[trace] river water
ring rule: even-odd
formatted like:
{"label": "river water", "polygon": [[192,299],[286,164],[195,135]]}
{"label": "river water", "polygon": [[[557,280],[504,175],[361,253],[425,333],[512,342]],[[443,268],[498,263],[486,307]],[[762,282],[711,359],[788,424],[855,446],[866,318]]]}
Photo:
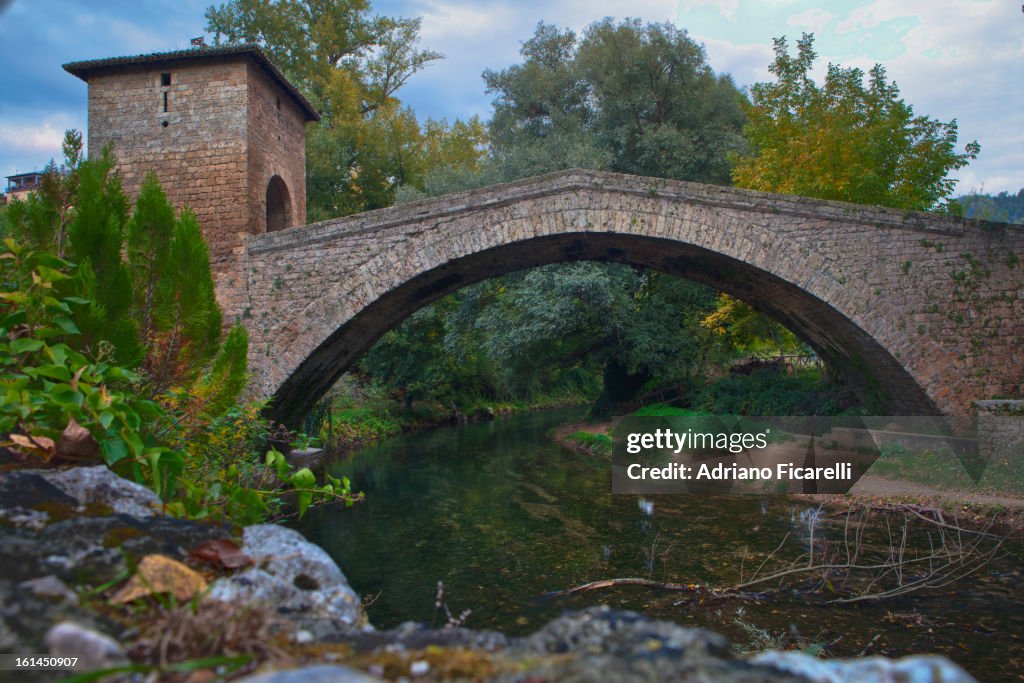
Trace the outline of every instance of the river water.
{"label": "river water", "polygon": [[409,620],[444,626],[448,615],[435,607],[438,582],[443,582],[443,602],[454,617],[470,609],[465,626],[517,634],[529,633],[565,610],[607,604],[686,624],[711,628],[755,649],[764,635],[788,637],[801,645],[827,644],[831,654],[850,657],[866,651],[896,656],[927,652],[944,653],[983,680],[1024,680],[1024,547],[1007,544],[1008,556],[962,582],[931,593],[842,607],[821,605],[817,598],[783,593],[758,602],[730,600],[699,606],[681,594],[634,587],[597,590],[568,597],[545,598],[545,594],[602,578],[627,577],[722,586],[737,583],[741,564],[748,573],[786,537],[809,540],[812,525],[818,537],[842,535],[842,526],[819,518],[811,502],[777,496],[611,496],[609,462],[563,449],[544,435],[553,427],[580,418],[584,410],[576,408],[528,414],[404,435],[360,450],[331,465],[333,474],[350,476],[354,489],[366,492],[366,502],[350,508],[315,509],[298,526],[337,561],[358,593],[374,599],[367,612],[375,627],[388,628]]}

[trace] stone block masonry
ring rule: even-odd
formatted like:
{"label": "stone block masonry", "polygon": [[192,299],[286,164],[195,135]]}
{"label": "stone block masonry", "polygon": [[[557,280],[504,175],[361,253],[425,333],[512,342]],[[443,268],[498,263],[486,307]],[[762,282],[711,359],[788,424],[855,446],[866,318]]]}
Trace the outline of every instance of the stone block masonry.
{"label": "stone block masonry", "polygon": [[240,45],[71,63],[63,67],[89,84],[89,151],[93,154],[110,144],[128,198],[134,198],[147,172],[155,172],[172,203],[179,209],[187,207],[195,213],[209,242],[214,275],[220,284],[227,287],[231,260],[241,254],[246,236],[305,223],[305,123],[320,117],[257,47]]}
{"label": "stone block masonry", "polygon": [[877,412],[906,415],[969,414],[976,399],[1024,396],[1024,228],[1015,226],[712,186],[598,172],[568,171],[248,238],[218,294],[229,317],[243,322],[250,331],[250,366],[262,392],[274,396],[273,416],[294,425],[377,338],[420,307],[463,286],[507,272],[557,262],[588,259],[623,262],[693,279],[734,295],[784,323],[811,346]]}
{"label": "stone block masonry", "polygon": [[[127,195],[134,199],[147,172],[155,171],[173,205],[193,209],[210,243],[213,262],[219,266],[244,234],[250,233],[254,209],[238,199],[248,195],[250,182],[247,148],[247,64],[240,62],[195,64],[182,69],[175,64],[164,64],[154,68],[141,66],[93,76],[89,82],[89,150],[93,155],[109,144],[117,160],[117,168]],[[161,87],[161,73],[171,74],[170,87]],[[164,112],[164,94],[168,103]]]}

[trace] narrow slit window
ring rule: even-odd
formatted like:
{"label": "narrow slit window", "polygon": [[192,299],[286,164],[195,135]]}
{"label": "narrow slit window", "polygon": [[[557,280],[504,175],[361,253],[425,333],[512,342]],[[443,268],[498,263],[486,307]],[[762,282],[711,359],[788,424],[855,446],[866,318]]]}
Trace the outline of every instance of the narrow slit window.
{"label": "narrow slit window", "polygon": [[166,91],[162,93],[162,100],[163,112],[168,112],[168,94]]}
{"label": "narrow slit window", "polygon": [[161,73],[161,87],[169,87],[171,84],[171,73]]}

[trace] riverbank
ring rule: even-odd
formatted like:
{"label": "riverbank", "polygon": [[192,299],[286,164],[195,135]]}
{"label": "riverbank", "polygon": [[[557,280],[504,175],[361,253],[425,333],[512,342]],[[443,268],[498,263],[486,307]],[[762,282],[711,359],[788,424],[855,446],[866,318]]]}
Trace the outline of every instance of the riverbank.
{"label": "riverbank", "polygon": [[540,396],[528,400],[506,401],[475,399],[446,405],[435,401],[414,401],[409,404],[374,388],[349,381],[331,400],[330,413],[322,417],[316,434],[329,456],[336,456],[399,434],[417,432],[451,423],[490,421],[499,417],[536,411],[587,404],[593,397],[575,394]]}
{"label": "riverbank", "polygon": [[[271,524],[242,528],[164,517],[154,494],[99,467],[60,470],[19,470],[0,473],[0,549],[5,557],[18,557],[0,580],[0,647],[4,652],[79,658],[78,674],[99,669],[111,675],[87,680],[126,680],[125,675],[145,675],[147,680],[180,683],[235,680],[247,683],[360,682],[386,680],[527,682],[565,680],[605,682],[684,680],[790,683],[863,681],[869,669],[880,683],[921,678],[939,683],[972,683],[974,679],[943,657],[881,658],[824,661],[802,653],[769,651],[750,657],[736,657],[722,635],[603,606],[566,613],[521,637],[460,627],[459,616],[444,616],[433,628],[409,623],[386,631],[374,631],[344,573],[330,557],[295,531]],[[20,681],[53,681],[54,671],[21,671]]]}
{"label": "riverbank", "polygon": [[[992,526],[1001,533],[1012,534],[1024,532],[1024,495],[1004,495],[983,491],[967,492],[950,490],[896,478],[877,475],[869,472],[859,479],[849,494],[791,494],[794,498],[814,501],[832,508],[909,505],[924,509],[941,511],[958,524],[975,529]],[[559,426],[549,431],[547,436],[563,447],[586,456],[611,458],[611,435],[615,421],[596,422],[580,421]]]}

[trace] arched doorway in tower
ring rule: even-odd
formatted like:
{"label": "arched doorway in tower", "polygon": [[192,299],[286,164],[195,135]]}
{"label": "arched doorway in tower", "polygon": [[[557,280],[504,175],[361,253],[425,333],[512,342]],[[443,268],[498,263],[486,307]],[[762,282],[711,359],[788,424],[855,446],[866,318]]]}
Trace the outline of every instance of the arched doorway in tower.
{"label": "arched doorway in tower", "polygon": [[266,191],[266,219],[267,233],[291,227],[292,223],[292,213],[290,196],[287,186],[280,176],[274,175],[269,182]]}

